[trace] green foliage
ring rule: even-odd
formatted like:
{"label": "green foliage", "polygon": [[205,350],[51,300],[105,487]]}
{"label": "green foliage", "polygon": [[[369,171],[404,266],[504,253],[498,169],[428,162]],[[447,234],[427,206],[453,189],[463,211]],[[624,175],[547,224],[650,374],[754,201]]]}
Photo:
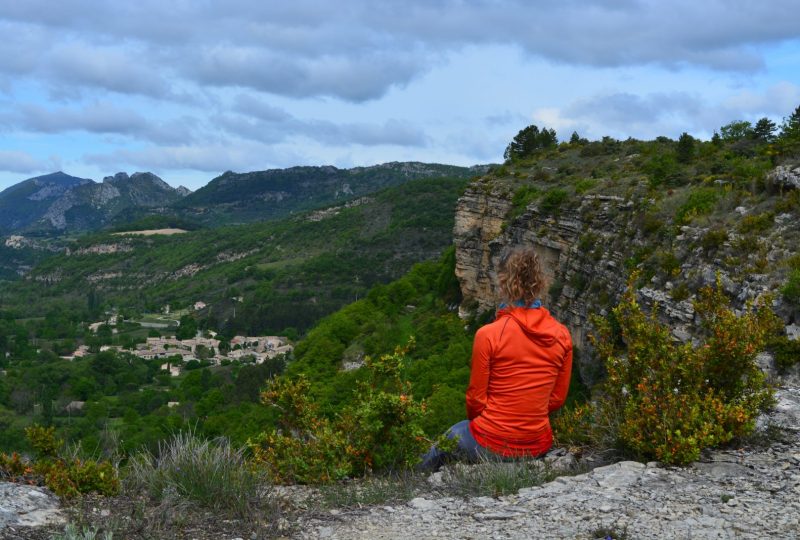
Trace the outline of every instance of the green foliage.
{"label": "green foliage", "polygon": [[678,162],[683,163],[689,163],[693,160],[695,151],[695,140],[692,136],[685,132],[679,137],[676,149],[676,157]]}
{"label": "green foliage", "polygon": [[725,125],[720,128],[720,135],[723,141],[730,142],[752,137],[753,132],[753,128],[751,123],[747,121],[734,121]]}
{"label": "green foliage", "polygon": [[781,127],[781,132],[780,136],[782,140],[790,141],[794,140],[796,143],[800,136],[800,105],[792,113],[792,114],[785,118]]}
{"label": "green foliage", "polygon": [[572,135],[571,135],[569,143],[575,145],[583,145],[588,143],[589,141],[587,139],[580,137],[580,135],[575,131],[573,131]]}
{"label": "green foliage", "polygon": [[74,457],[66,457],[62,455],[63,441],[56,438],[54,427],[45,428],[34,424],[25,430],[29,442],[39,455],[39,459],[29,462],[22,459],[15,452],[10,456],[0,453],[0,477],[14,481],[45,485],[60,497],[69,498],[82,494],[94,492],[103,495],[117,495],[120,485],[117,469],[110,462],[91,459],[84,460]]}
{"label": "green foliage", "polygon": [[800,269],[792,269],[786,282],[781,289],[781,292],[785,300],[794,305],[800,305]]}
{"label": "green foliage", "polygon": [[575,193],[579,195],[584,193],[588,191],[597,186],[598,182],[593,179],[581,179],[576,182],[574,186]]}
{"label": "green foliage", "polygon": [[506,149],[503,156],[507,160],[514,160],[523,158],[533,155],[536,151],[553,147],[558,143],[556,132],[552,129],[544,128],[540,131],[536,125],[532,125],[520,130]]}
{"label": "green foliage", "polygon": [[538,198],[542,194],[536,187],[525,185],[517,189],[512,197],[512,208],[510,217],[515,217],[522,214],[530,203]]}
{"label": "green foliage", "polygon": [[557,302],[560,297],[563,290],[564,284],[561,280],[554,280],[550,286],[548,290],[548,296],[551,303]]}
{"label": "green foliage", "polygon": [[568,200],[569,194],[566,190],[558,188],[554,188],[545,193],[539,206],[540,211],[546,214],[552,214],[556,213],[562,204]]}
{"label": "green foliage", "polygon": [[790,340],[786,335],[776,336],[769,341],[769,348],[773,353],[776,365],[780,371],[785,371],[796,364],[800,363],[800,340]]}
{"label": "green foliage", "polygon": [[247,516],[262,497],[265,481],[262,474],[248,463],[243,449],[235,449],[227,439],[210,440],[199,437],[190,430],[174,434],[168,441],[160,443],[158,453],[142,452],[134,455],[130,461],[126,485],[130,490],[147,493],[154,501],[174,503],[176,499],[192,503],[213,511],[221,511],[242,517]]}
{"label": "green foliage", "polygon": [[741,233],[762,233],[768,230],[772,227],[774,220],[774,212],[766,212],[758,215],[747,215],[742,218],[738,225],[738,228]]}
{"label": "green foliage", "polygon": [[713,210],[719,198],[719,191],[713,188],[700,187],[691,190],[686,200],[678,209],[675,216],[675,222],[678,224],[684,224],[688,223],[696,216],[707,214]]}
{"label": "green foliage", "polygon": [[57,438],[55,434],[55,430],[54,426],[46,427],[35,425],[25,429],[25,434],[34,450],[38,453],[40,457],[47,458],[53,458],[58,456],[64,445],[64,441]]}
{"label": "green foliage", "polygon": [[[694,307],[703,320],[705,339],[700,347],[674,343],[669,329],[641,311],[631,285],[613,312],[623,343],[622,347],[609,319],[596,321],[598,335],[593,338],[600,358],[605,359],[608,378],[605,384],[605,397],[594,406],[590,405],[572,411],[555,427],[566,430],[559,438],[579,442],[613,440],[637,454],[669,463],[687,463],[697,459],[702,448],[721,444],[752,431],[757,414],[771,402],[771,392],[754,360],[756,355],[765,345],[767,338],[775,332],[777,319],[766,301],[736,317],[719,283],[716,288],[707,287],[701,290]],[[593,426],[606,426],[601,437]]]}
{"label": "green foliage", "polygon": [[405,349],[374,359],[366,358],[364,381],[359,381],[355,400],[330,420],[320,416],[318,407],[308,398],[309,382],[302,378],[293,380],[281,379],[274,380],[262,395],[265,403],[280,410],[279,429],[263,433],[250,443],[256,462],[264,465],[275,482],[325,483],[354,475],[363,475],[373,470],[402,469],[412,466],[433,441],[425,437],[421,424],[427,412],[427,404],[412,397],[410,383],[401,378],[402,365],[405,361]]}
{"label": "green foliage", "polygon": [[705,233],[702,238],[700,244],[707,251],[715,251],[721,248],[728,239],[729,238],[728,233],[725,229],[719,228],[712,228]]}
{"label": "green foliage", "polygon": [[[435,164],[399,163],[395,162],[368,167],[344,169],[328,166],[321,167],[305,166],[240,173],[226,172],[196,191],[181,199],[172,206],[180,217],[187,216],[213,226],[224,224],[280,219],[309,210],[341,203],[344,195],[341,191],[343,183],[349,185],[352,199],[375,193],[386,188],[397,188],[410,181],[425,179],[436,181],[446,178],[469,179],[474,173],[470,168]],[[278,193],[286,195],[276,197]]]}
{"label": "green foliage", "polygon": [[753,129],[752,134],[753,138],[762,142],[767,143],[773,142],[775,139],[775,134],[777,127],[775,123],[767,118],[763,117],[757,121]]}
{"label": "green foliage", "polygon": [[181,340],[194,338],[197,332],[197,323],[195,318],[189,315],[183,315],[180,320],[180,324],[176,330],[176,338]]}
{"label": "green foliage", "polygon": [[60,497],[68,498],[88,493],[96,493],[107,496],[113,496],[119,494],[120,484],[117,470],[109,461],[82,460],[74,457],[74,459],[60,459],[53,461],[38,461],[33,465],[34,472],[44,477],[44,484]]}
{"label": "green foliage", "polygon": [[651,187],[657,187],[674,179],[680,170],[676,157],[673,153],[665,152],[657,154],[644,164],[643,169],[649,174]]}

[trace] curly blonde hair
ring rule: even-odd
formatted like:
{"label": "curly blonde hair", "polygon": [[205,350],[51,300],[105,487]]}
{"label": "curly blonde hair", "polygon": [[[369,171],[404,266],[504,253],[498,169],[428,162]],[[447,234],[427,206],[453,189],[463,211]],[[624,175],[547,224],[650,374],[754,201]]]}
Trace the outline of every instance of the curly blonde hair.
{"label": "curly blonde hair", "polygon": [[538,256],[532,247],[519,247],[515,248],[508,248],[500,257],[497,274],[500,293],[503,300],[510,302],[521,300],[527,304],[537,300],[544,286],[544,278]]}

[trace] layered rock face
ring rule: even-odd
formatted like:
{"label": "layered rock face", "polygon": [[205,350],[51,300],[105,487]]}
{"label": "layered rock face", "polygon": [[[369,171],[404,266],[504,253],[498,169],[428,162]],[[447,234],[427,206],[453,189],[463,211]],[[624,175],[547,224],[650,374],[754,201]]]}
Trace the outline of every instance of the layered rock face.
{"label": "layered rock face", "polygon": [[[532,205],[515,219],[509,220],[508,214],[512,207],[509,195],[500,189],[488,190],[478,183],[472,185],[458,202],[454,232],[456,251],[456,275],[459,280],[464,300],[461,307],[461,314],[495,309],[497,302],[495,287],[497,261],[506,246],[531,246],[537,251],[547,279],[546,292],[542,297],[547,306],[570,330],[576,346],[583,348],[587,346],[586,332],[590,313],[606,311],[595,302],[588,302],[585,297],[600,291],[616,296],[624,290],[626,275],[622,268],[624,253],[610,249],[601,249],[598,259],[593,250],[622,236],[631,205],[618,197],[586,196],[577,207],[565,208],[556,216],[546,215]],[[589,245],[583,245],[582,239],[589,230],[598,237]]]}
{"label": "layered rock face", "polygon": [[[734,299],[737,308],[767,292],[779,290],[784,278],[784,265],[769,263],[784,259],[796,251],[794,234],[788,228],[787,214],[773,215],[768,228],[753,240],[758,248],[749,254],[736,250],[744,236],[730,229],[721,246],[710,246],[705,240],[716,225],[709,221],[702,226],[648,225],[646,216],[652,201],[636,193],[626,197],[599,194],[576,196],[555,209],[543,207],[539,199],[523,209],[514,209],[509,188],[483,177],[472,184],[458,202],[455,221],[456,271],[463,297],[459,312],[463,316],[496,309],[495,281],[497,260],[506,246],[531,245],[539,254],[549,284],[541,298],[552,313],[570,329],[574,343],[582,352],[577,359],[586,383],[592,383],[599,374],[599,367],[590,363],[588,335],[593,315],[606,315],[624,290],[632,270],[643,271],[637,286],[641,304],[648,310],[656,306],[659,318],[670,326],[677,340],[690,340],[698,327],[692,301],[695,292],[704,285],[713,285],[719,275],[723,287]],[[778,297],[775,301],[776,310],[790,325],[795,315]],[[751,209],[740,207],[735,210],[743,216],[750,215]],[[725,254],[736,254],[741,260],[735,265]],[[673,238],[666,243],[662,238],[668,228]]]}
{"label": "layered rock face", "polygon": [[485,184],[478,182],[471,185],[457,203],[454,228],[454,239],[456,246],[456,261],[455,272],[460,284],[465,301],[462,305],[462,315],[475,308],[482,311],[493,309],[495,302],[494,284],[495,274],[495,266],[502,244],[497,241],[500,237],[506,217],[512,205],[505,193],[488,189]]}

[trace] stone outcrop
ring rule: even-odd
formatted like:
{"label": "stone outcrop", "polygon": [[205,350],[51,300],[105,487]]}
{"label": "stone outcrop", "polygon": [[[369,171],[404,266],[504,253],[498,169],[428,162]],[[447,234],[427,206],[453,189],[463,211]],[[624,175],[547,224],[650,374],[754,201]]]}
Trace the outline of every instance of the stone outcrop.
{"label": "stone outcrop", "polygon": [[800,189],[800,166],[796,165],[782,165],[775,168],[767,177],[776,185],[788,188]]}
{"label": "stone outcrop", "polygon": [[22,538],[26,537],[23,533],[25,528],[64,524],[66,520],[62,514],[58,498],[46,489],[34,486],[4,482],[0,482],[0,535],[4,538],[17,534]]}

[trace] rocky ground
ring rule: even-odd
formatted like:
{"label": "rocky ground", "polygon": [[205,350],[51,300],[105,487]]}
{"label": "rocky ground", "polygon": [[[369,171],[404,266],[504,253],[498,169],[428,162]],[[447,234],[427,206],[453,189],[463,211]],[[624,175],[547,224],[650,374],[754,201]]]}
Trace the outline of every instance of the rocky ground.
{"label": "rocky ground", "polygon": [[707,453],[701,462],[682,468],[625,461],[597,468],[586,474],[564,477],[538,487],[522,489],[517,495],[495,498],[415,498],[405,505],[376,507],[364,510],[315,516],[305,521],[296,536],[300,538],[359,539],[447,538],[451,539],[608,538],[621,539],[800,538],[800,387],[780,389],[776,410],[761,422],[760,431],[764,440],[755,439],[748,448],[719,450]]}
{"label": "rocky ground", "polygon": [[[143,505],[129,498],[85,498],[64,508],[46,489],[0,482],[0,539],[45,539],[62,530],[67,521],[105,527],[113,520],[124,538],[249,539],[273,537],[305,539],[412,539],[435,538],[466,539],[562,538],[575,539],[612,538],[617,539],[800,538],[800,385],[794,384],[778,390],[775,410],[760,419],[758,433],[743,447],[706,452],[700,462],[682,468],[625,461],[597,468],[578,476],[563,476],[551,482],[497,498],[418,496],[408,502],[354,509],[338,508],[321,511],[304,487],[287,491],[281,519],[223,520],[210,514],[200,514],[189,508],[176,509],[186,520],[164,526],[142,515]],[[572,456],[560,456],[554,465],[569,461]],[[293,505],[304,498],[312,504]]]}

